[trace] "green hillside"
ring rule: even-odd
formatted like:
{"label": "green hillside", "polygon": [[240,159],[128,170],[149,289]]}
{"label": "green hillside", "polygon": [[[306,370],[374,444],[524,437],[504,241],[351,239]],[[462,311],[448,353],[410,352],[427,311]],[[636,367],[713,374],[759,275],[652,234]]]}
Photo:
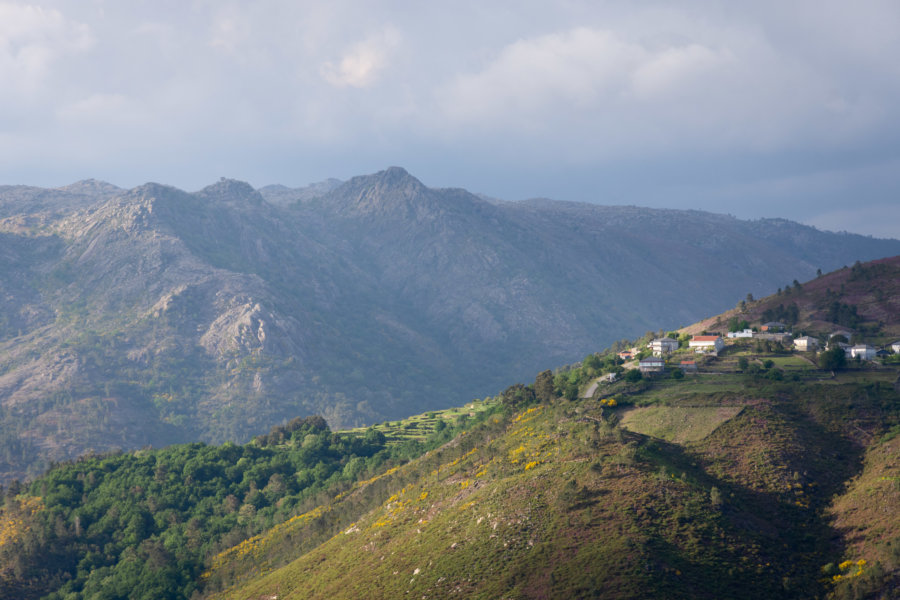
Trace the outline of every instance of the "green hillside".
{"label": "green hillside", "polygon": [[[388,499],[336,524],[331,539],[305,553],[280,552],[273,563],[266,535],[217,557],[208,578],[246,576],[250,580],[213,597],[242,598],[276,595],[280,598],[512,597],[709,598],[774,598],[853,597],[859,590],[870,594],[897,585],[898,555],[890,552],[900,541],[894,516],[899,498],[887,431],[897,423],[899,394],[890,384],[862,384],[850,376],[821,384],[762,384],[748,380],[742,393],[697,394],[690,381],[660,407],[679,420],[691,409],[704,416],[722,406],[740,407],[703,438],[677,444],[624,430],[613,424],[623,408],[608,409],[596,401],[538,403],[512,411],[467,434],[441,459],[431,455],[404,465]],[[852,519],[863,505],[884,514],[879,524]],[[345,498],[337,498],[321,510],[341,510]],[[862,526],[838,527],[843,518]],[[291,563],[267,573],[277,563],[292,558]],[[300,521],[295,537],[309,525]]]}

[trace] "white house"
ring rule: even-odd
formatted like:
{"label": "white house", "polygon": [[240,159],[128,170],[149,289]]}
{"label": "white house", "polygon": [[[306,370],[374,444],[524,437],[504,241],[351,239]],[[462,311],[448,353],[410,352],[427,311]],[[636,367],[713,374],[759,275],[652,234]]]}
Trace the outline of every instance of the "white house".
{"label": "white house", "polygon": [[667,337],[655,339],[649,344],[654,356],[658,357],[673,352],[678,349],[679,343],[677,340]]}
{"label": "white house", "polygon": [[641,373],[650,373],[663,372],[665,369],[665,362],[662,358],[656,357],[651,358],[645,358],[640,361],[639,366]]}
{"label": "white house", "polygon": [[895,353],[900,353],[900,340],[899,340],[889,345],[891,350]]}
{"label": "white house", "polygon": [[728,338],[753,338],[753,329],[744,329],[743,331],[737,332],[728,332],[727,335]]}
{"label": "white house", "polygon": [[795,349],[799,351],[814,351],[819,348],[819,343],[818,339],[806,336],[804,336],[794,340],[793,344]]}
{"label": "white house", "polygon": [[724,342],[720,336],[716,335],[695,335],[689,342],[689,347],[695,350],[695,352],[706,352],[711,351],[717,353],[724,349]]}
{"label": "white house", "polygon": [[856,344],[851,349],[851,356],[855,358],[859,358],[862,360],[875,360],[877,349],[867,344]]}

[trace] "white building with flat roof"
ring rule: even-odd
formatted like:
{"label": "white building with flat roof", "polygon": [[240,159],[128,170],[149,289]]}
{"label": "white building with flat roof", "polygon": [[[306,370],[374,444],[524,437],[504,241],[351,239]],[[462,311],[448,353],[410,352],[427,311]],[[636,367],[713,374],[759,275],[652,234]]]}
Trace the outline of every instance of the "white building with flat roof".
{"label": "white building with flat roof", "polygon": [[867,344],[858,344],[851,347],[851,356],[854,358],[859,358],[862,360],[874,360],[876,357],[877,349]]}
{"label": "white building with flat roof", "polygon": [[810,351],[814,351],[819,348],[819,343],[818,339],[806,336],[795,339],[793,343],[795,349],[803,352]]}
{"label": "white building with flat roof", "polygon": [[648,344],[652,350],[654,356],[662,356],[673,352],[678,349],[679,343],[676,339],[666,337],[655,339]]}

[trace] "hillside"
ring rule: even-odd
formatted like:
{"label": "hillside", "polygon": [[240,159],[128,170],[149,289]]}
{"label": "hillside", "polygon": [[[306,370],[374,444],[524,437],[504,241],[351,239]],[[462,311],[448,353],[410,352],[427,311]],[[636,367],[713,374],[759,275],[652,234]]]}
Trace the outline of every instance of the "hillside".
{"label": "hillside", "polygon": [[[215,559],[210,579],[248,574],[251,580],[215,598],[243,598],[277,594],[280,598],[429,597],[581,597],[599,594],[612,598],[808,598],[842,591],[829,579],[844,572],[850,585],[872,591],[896,589],[898,562],[890,544],[899,534],[888,516],[881,516],[878,528],[854,516],[861,505],[889,516],[897,508],[897,496],[878,474],[895,470],[883,455],[891,450],[876,443],[866,454],[852,439],[868,421],[857,421],[847,406],[860,390],[851,386],[832,390],[831,414],[822,415],[812,402],[788,403],[802,398],[781,389],[781,403],[771,402],[758,390],[703,399],[707,403],[738,403],[744,410],[701,440],[681,445],[626,432],[598,421],[602,412],[596,404],[531,407],[461,441],[461,450],[447,449],[444,458],[411,462],[412,482],[399,481],[380,505],[358,516],[347,516],[333,537],[273,572],[258,576],[291,555],[280,542],[285,531],[274,531]],[[878,501],[859,493],[843,496],[831,507],[828,500],[859,470],[880,496]],[[858,409],[896,420],[896,411],[883,413],[880,402],[897,403],[897,392],[887,390]],[[292,524],[292,539],[303,540],[305,521]],[[344,497],[324,506],[331,512],[341,511]],[[860,469],[863,461],[879,463],[875,469]],[[699,402],[688,384],[691,407]],[[676,407],[686,399],[675,397],[670,405]],[[854,568],[837,567],[849,559]],[[838,527],[829,518],[839,512]]]}
{"label": "hillside", "polygon": [[0,187],[0,481],[37,475],[50,463],[87,453],[193,441],[245,441],[254,434],[299,415],[321,414],[335,427],[354,426],[448,406],[501,389],[510,379],[528,379],[546,365],[572,363],[598,347],[660,327],[673,327],[734,305],[735,299],[772,290],[786,281],[862,260],[900,253],[900,241],[824,232],[785,221],[743,221],[716,214],[538,201],[511,203],[484,200],[463,190],[429,188],[401,169],[293,190],[276,186],[258,191],[244,183],[224,179],[193,194],[153,182],[127,191],[95,180],[51,190],[23,187]]}
{"label": "hillside", "polygon": [[[332,433],[322,418],[297,419],[243,446],[197,444],[84,459],[57,467],[29,484],[5,489],[0,525],[0,596],[65,598],[124,597],[227,598],[558,597],[661,598],[894,598],[900,591],[900,536],[897,450],[900,430],[900,365],[890,360],[851,362],[844,369],[818,368],[818,357],[754,339],[734,339],[716,356],[698,356],[687,348],[675,350],[663,375],[627,376],[613,350],[589,355],[578,367],[540,373],[532,385],[513,384],[502,393],[454,410],[430,412],[371,428]],[[870,272],[872,286],[891,286],[892,273],[874,263],[855,266],[856,273]],[[583,397],[598,377],[619,372],[620,378]],[[695,375],[676,368],[688,356],[702,365]],[[810,282],[800,285],[814,302]]]}
{"label": "hillside", "polygon": [[[819,370],[805,358],[759,347],[749,340],[736,340],[697,374],[602,386],[591,399],[542,401],[533,394],[543,388],[540,376],[532,388],[513,387],[495,400],[510,408],[505,419],[498,416],[435,454],[410,463],[383,499],[333,525],[334,538],[295,556],[283,545],[284,529],[266,534],[215,558],[208,581],[242,582],[214,598],[241,598],[276,594],[280,597],[475,597],[746,598],[893,598],[900,590],[900,527],[894,517],[900,504],[896,450],[900,420],[900,368],[865,363],[837,373]],[[555,376],[555,398],[574,380],[580,389],[615,362],[607,358]],[[884,290],[896,284],[887,260],[854,267],[856,280]],[[827,275],[817,301],[814,282],[801,284],[811,305],[822,304],[832,275]],[[351,496],[342,495],[319,509],[339,514]],[[302,540],[305,523],[296,524],[290,537]],[[742,356],[763,368],[740,369]],[[898,320],[887,317],[881,328],[892,332]],[[758,308],[765,311],[776,298],[765,298]],[[727,322],[723,315],[707,322]]]}
{"label": "hillside", "polygon": [[[737,308],[683,329],[684,333],[698,333],[703,330],[726,332],[732,319],[746,320],[749,325],[760,326],[766,322],[788,320],[795,331],[812,335],[822,335],[841,330],[851,337],[855,336],[880,346],[900,339],[900,255],[872,261],[865,264],[857,263],[817,277],[801,285],[796,279],[788,283],[775,294],[755,301],[741,303]],[[797,306],[795,315],[788,314],[793,306]]]}

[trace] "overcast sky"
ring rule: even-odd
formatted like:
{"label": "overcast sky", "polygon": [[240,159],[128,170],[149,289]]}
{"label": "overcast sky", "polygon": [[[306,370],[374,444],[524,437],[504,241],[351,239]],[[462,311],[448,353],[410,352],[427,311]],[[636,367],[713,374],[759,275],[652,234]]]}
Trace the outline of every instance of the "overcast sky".
{"label": "overcast sky", "polygon": [[344,179],[398,164],[432,187],[458,187],[510,200],[538,197],[612,204],[703,209],[745,217],[785,217],[829,229],[900,238],[900,1],[604,1],[600,0],[405,2],[367,0],[289,1],[48,0],[0,3],[0,183],[58,186],[89,177],[128,188],[151,180],[195,191],[223,176],[245,180],[257,187],[272,183],[299,186],[330,177]]}

